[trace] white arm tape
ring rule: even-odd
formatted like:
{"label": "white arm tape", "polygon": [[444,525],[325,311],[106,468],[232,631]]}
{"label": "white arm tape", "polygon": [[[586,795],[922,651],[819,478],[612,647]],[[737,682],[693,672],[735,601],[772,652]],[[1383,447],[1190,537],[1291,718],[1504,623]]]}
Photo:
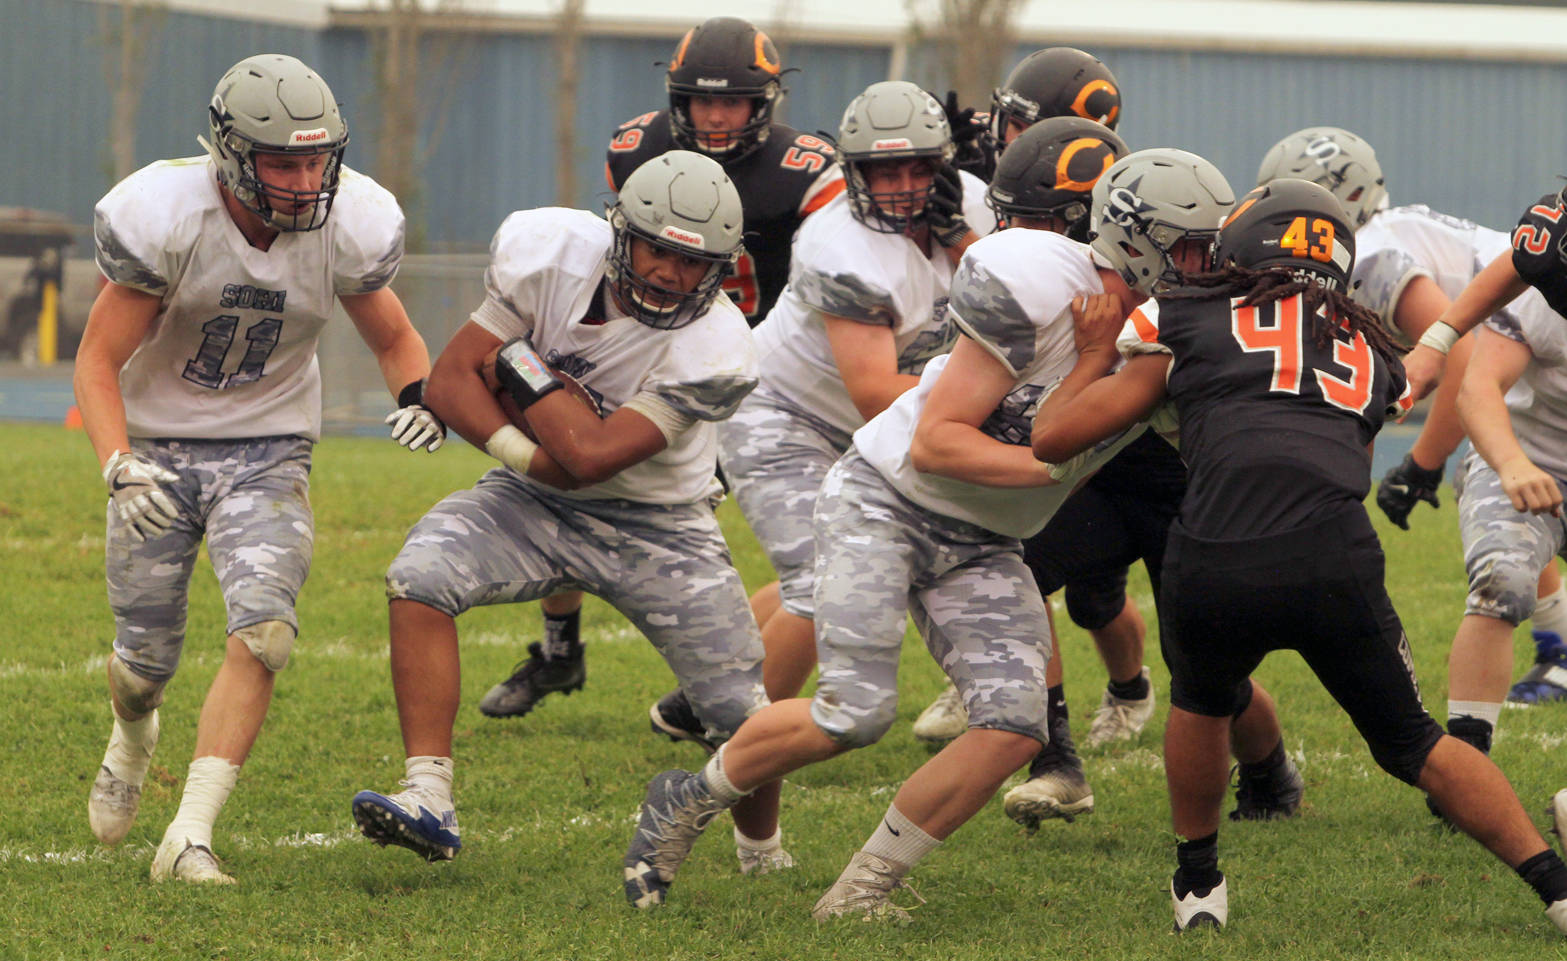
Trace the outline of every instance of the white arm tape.
{"label": "white arm tape", "polygon": [[1454,327],[1442,321],[1438,321],[1429,326],[1419,339],[1418,345],[1428,347],[1444,355],[1448,353],[1452,347],[1459,339],[1461,335]]}
{"label": "white arm tape", "polygon": [[519,473],[526,474],[532,459],[539,446],[529,439],[518,428],[511,424],[505,424],[494,432],[486,442],[485,448],[490,455]]}

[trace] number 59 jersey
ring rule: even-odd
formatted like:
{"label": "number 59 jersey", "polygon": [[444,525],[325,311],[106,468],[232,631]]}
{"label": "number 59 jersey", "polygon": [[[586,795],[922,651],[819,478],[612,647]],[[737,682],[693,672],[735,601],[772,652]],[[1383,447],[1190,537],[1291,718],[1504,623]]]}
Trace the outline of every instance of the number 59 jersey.
{"label": "number 59 jersey", "polygon": [[1179,411],[1182,455],[1191,473],[1181,513],[1182,526],[1196,537],[1217,540],[1244,539],[1306,526],[1319,510],[1365,499],[1370,483],[1370,443],[1387,418],[1408,411],[1411,400],[1401,363],[1388,364],[1360,334],[1338,328],[1326,344],[1318,343],[1300,294],[1249,308],[1223,297],[1198,299],[1164,298],[1159,305],[1158,339],[1174,356],[1167,392]]}
{"label": "number 59 jersey", "polygon": [[393,195],[370,179],[345,167],[329,219],[320,231],[280,233],[266,252],[250,246],[226,210],[210,159],[201,157],[155,162],[121,181],[96,206],[94,227],[97,263],[109,281],[162,298],[162,304],[149,332],[119,374],[131,437],[232,438],[289,435],[318,439],[321,419],[320,376],[315,352],[320,333],[332,314],[336,296],[369,293],[389,285],[403,255],[404,217]]}

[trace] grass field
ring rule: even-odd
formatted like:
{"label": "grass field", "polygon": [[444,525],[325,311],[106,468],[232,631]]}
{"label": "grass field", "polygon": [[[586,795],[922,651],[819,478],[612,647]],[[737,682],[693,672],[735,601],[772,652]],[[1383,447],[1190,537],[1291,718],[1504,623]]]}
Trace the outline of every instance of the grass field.
{"label": "grass field", "polygon": [[[110,725],[103,667],[113,629],[102,582],[103,491],[86,437],[51,427],[0,425],[0,585],[0,811],[0,958],[226,959],[809,958],[1025,959],[1256,958],[1509,959],[1567,954],[1530,889],[1473,843],[1436,827],[1417,793],[1376,770],[1352,728],[1293,654],[1274,654],[1258,674],[1278,699],[1288,746],[1308,781],[1304,816],[1287,823],[1226,825],[1220,843],[1231,886],[1231,926],[1219,936],[1171,937],[1167,885],[1173,858],[1159,748],[1167,677],[1149,640],[1161,709],[1140,742],[1087,755],[1098,810],[1073,824],[1048,823],[1031,838],[1002,815],[999,798],[915,870],[911,881],[928,900],[908,926],[812,922],[807,911],[872,829],[901,780],[928,756],[907,725],[940,687],[939,672],[913,636],[906,641],[899,722],[879,745],[795,774],[784,787],[784,834],[799,868],[757,879],[739,877],[726,825],[700,842],[660,912],[632,912],[620,894],[620,864],[646,780],[661,768],[700,764],[699,749],[651,737],[645,710],[673,679],[646,643],[614,612],[592,600],[583,621],[591,676],[583,693],[549,700],[527,719],[498,722],[480,717],[474,704],[538,633],[537,605],[477,610],[463,617],[464,703],[457,721],[457,795],[465,849],[454,863],[430,866],[402,849],[380,849],[355,834],[347,802],[358,788],[393,789],[403,769],[387,663],[382,575],[410,524],[441,495],[472,483],[488,459],[457,441],[434,456],[411,455],[384,440],[331,438],[317,448],[312,492],[318,528],[314,569],[298,607],[303,631],[260,740],[217,826],[214,847],[241,884],[219,889],[148,883],[150,856],[177,804],[201,699],[219,663],[224,619],[209,567],[197,566],[184,662],[163,706],[164,732],[136,827],[119,849],[100,848],[86,826],[85,801]],[[1439,513],[1421,507],[1411,534],[1380,524],[1389,555],[1390,589],[1411,637],[1428,707],[1445,714],[1446,651],[1463,606],[1463,573],[1450,490]],[[1567,708],[1505,712],[1494,755],[1534,815],[1567,778],[1562,752]],[[1086,636],[1061,619],[1071,708],[1080,737],[1104,679]],[[746,583],[759,587],[769,571],[735,510],[726,503],[722,513]],[[1152,605],[1139,570],[1133,588],[1151,622]]]}

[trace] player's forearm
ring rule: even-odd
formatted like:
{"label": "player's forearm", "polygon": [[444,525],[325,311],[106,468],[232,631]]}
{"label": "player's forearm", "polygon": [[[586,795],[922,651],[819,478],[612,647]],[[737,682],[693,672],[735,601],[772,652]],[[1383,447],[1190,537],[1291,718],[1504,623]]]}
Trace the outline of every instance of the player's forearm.
{"label": "player's forearm", "polygon": [[1471,376],[1465,377],[1458,391],[1457,410],[1463,426],[1476,450],[1493,469],[1499,470],[1501,465],[1525,455],[1512,428],[1503,393],[1498,384]]}
{"label": "player's forearm", "polygon": [[911,462],[917,470],[979,485],[1002,488],[1026,488],[1043,486],[1053,483],[1044,464],[1035,459],[1028,447],[1003,443],[966,424],[949,421],[936,425],[922,426],[916,431],[910,450]]}
{"label": "player's forearm", "polygon": [[405,385],[430,376],[431,368],[427,347],[421,335],[411,325],[405,327],[375,354],[388,391],[396,398]]}
{"label": "player's forearm", "polygon": [[101,467],[105,465],[114,450],[129,450],[126,414],[123,399],[118,386],[118,370],[109,370],[107,364],[100,359],[78,356],[73,377],[74,394],[84,427]]}
{"label": "player's forearm", "polygon": [[1448,324],[1461,337],[1523,293],[1530,285],[1517,272],[1512,263],[1512,253],[1509,249],[1500,255],[1487,266],[1465,287],[1435,322]]}

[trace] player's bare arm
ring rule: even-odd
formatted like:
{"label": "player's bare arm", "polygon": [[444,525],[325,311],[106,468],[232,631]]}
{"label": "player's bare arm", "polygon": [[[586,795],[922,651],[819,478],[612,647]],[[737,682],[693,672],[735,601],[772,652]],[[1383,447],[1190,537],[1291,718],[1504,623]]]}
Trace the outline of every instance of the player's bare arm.
{"label": "player's bare arm", "polygon": [[997,441],[979,429],[1013,387],[1016,379],[996,357],[969,337],[960,337],[925,403],[909,452],[915,469],[972,483],[996,487],[1021,488],[1043,486],[1053,483],[1046,469],[1025,446]]}
{"label": "player's bare arm", "polygon": [[1477,451],[1498,474],[1504,489],[1516,510],[1537,513],[1560,514],[1562,499],[1556,481],[1529,459],[1516,438],[1504,401],[1504,395],[1523,373],[1532,358],[1529,346],[1484,328],[1477,336],[1473,353],[1459,390],[1458,410],[1466,430]]}
{"label": "player's bare arm", "polygon": [[129,450],[125,410],[118,379],[121,369],[147,335],[162,303],[159,297],[118,284],[107,283],[92,306],[75,362],[73,388],[84,426],[102,467],[115,450]]}
{"label": "player's bare arm", "polygon": [[386,384],[395,398],[408,383],[428,377],[430,371],[430,361],[424,340],[412,324],[398,295],[388,286],[368,293],[340,296],[340,301],[364,341],[376,358]]}
{"label": "player's bare arm", "polygon": [[1035,457],[1047,463],[1060,464],[1098,442],[1151,417],[1166,397],[1166,377],[1172,358],[1166,353],[1148,353],[1134,357],[1112,375],[1097,377],[1072,396],[1059,396],[1068,386],[1067,381],[1042,404],[1034,422],[1032,444]]}
{"label": "player's bare arm", "polygon": [[861,416],[868,420],[885,410],[898,396],[918,383],[918,376],[898,373],[895,341],[892,327],[866,324],[835,315],[823,313],[823,322],[836,365],[850,396]]}
{"label": "player's bare arm", "polygon": [[1456,341],[1494,313],[1518,297],[1529,285],[1513,266],[1511,250],[1500,255],[1478,274],[1452,303],[1422,335],[1418,344],[1404,359],[1406,375],[1415,399],[1422,398],[1441,377],[1447,352]]}

